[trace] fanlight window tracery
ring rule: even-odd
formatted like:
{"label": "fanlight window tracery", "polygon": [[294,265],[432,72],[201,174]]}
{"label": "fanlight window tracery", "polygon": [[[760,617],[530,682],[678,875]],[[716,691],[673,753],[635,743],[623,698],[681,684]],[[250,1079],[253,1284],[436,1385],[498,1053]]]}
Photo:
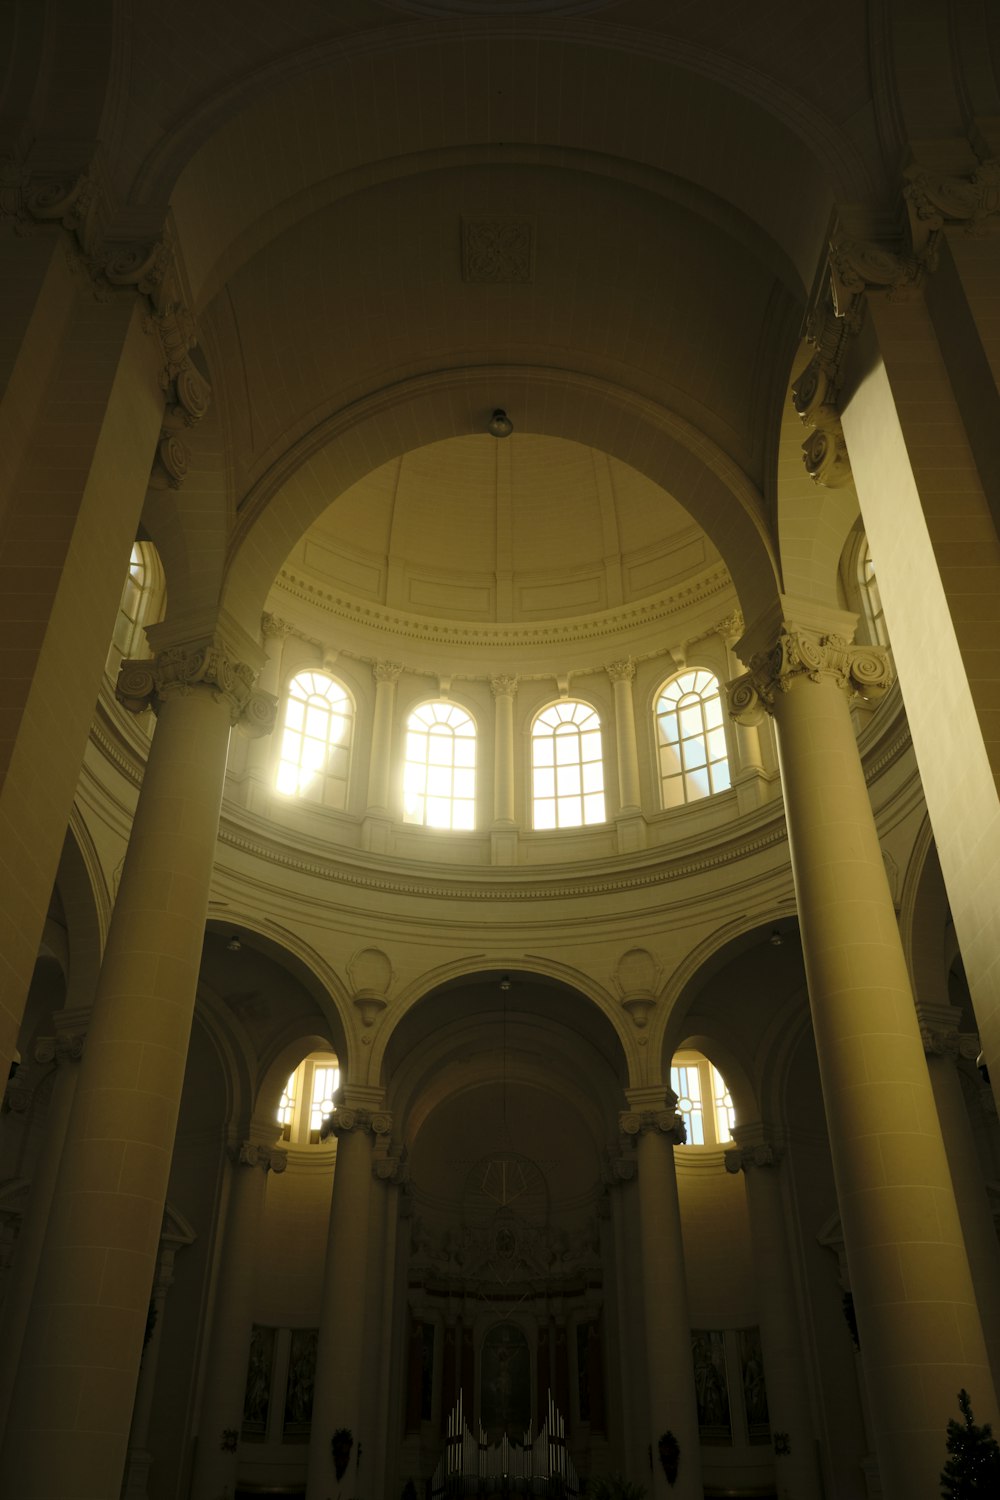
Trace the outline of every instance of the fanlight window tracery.
{"label": "fanlight window tracery", "polygon": [[476,728],[471,716],[455,704],[440,701],[423,704],[414,710],[407,719],[404,776],[404,821],[433,828],[471,831],[475,826]]}
{"label": "fanlight window tracery", "polygon": [[664,685],[657,698],[655,711],[662,806],[668,809],[729,789],[731,782],[719,684],[715,676],[704,668],[679,673]]}
{"label": "fanlight window tracery", "polygon": [[671,1068],[671,1088],[677,1096],[677,1108],[685,1123],[688,1145],[721,1145],[730,1141],[736,1121],[731,1093],[719,1069],[700,1053],[677,1054]]}
{"label": "fanlight window tracery", "polygon": [[561,700],[540,712],[532,725],[532,808],[534,828],[542,830],[596,824],[606,821],[601,726],[599,716],[591,706],[583,702]]}
{"label": "fanlight window tracery", "polygon": [[293,677],[288,688],[277,778],[278,792],[306,798],[339,809],[345,808],[353,721],[353,705],[347,691],[327,673],[306,670]]}

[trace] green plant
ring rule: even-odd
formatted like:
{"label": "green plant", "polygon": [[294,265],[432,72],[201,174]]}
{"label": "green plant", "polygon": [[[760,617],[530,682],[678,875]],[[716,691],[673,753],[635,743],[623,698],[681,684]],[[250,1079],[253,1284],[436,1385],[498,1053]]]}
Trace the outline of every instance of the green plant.
{"label": "green plant", "polygon": [[943,1500],[994,1500],[1000,1493],[1000,1446],[993,1437],[990,1424],[975,1424],[969,1394],[963,1388],[957,1395],[964,1423],[949,1419],[946,1444],[950,1456],[940,1476]]}

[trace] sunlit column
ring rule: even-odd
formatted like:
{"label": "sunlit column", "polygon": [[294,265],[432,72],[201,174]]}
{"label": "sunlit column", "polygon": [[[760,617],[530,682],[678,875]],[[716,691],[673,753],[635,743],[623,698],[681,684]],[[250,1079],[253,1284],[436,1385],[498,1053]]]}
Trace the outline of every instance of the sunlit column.
{"label": "sunlit column", "polygon": [[258,1266],[257,1251],[268,1173],[285,1171],[288,1153],[274,1145],[247,1139],[234,1151],[215,1309],[212,1317],[204,1389],[198,1428],[198,1442],[190,1492],[191,1500],[215,1500],[219,1494],[235,1492],[237,1473],[236,1437],[242,1425],[248,1354],[253,1321],[253,1292]]}
{"label": "sunlit column", "polygon": [[941,1465],[941,1436],[963,1385],[984,1420],[996,1418],[995,1393],[900,938],[848,707],[848,690],[877,698],[890,680],[882,651],[850,646],[847,618],[785,598],[783,623],[762,625],[746,638],[751,670],[729,687],[733,712],[774,715],[791,858],[825,1110],[885,1500],[906,1500],[935,1488]]}
{"label": "sunlit column", "polygon": [[[682,1121],[676,1113],[676,1095],[666,1088],[627,1091],[632,1109],[620,1116],[621,1132],[636,1141],[644,1313],[651,1431],[647,1434],[653,1458],[652,1494],[661,1500],[702,1500],[701,1456],[691,1354],[690,1325],[680,1216],[673,1148],[684,1140]],[[676,1480],[672,1485],[659,1458],[661,1439],[670,1445],[669,1433],[680,1450]]]}
{"label": "sunlit column", "polygon": [[514,742],[514,705],[519,679],[516,675],[499,675],[489,678],[495,705],[494,809],[494,822],[506,825],[515,823]]}
{"label": "sunlit column", "polygon": [[[163,648],[156,660],[125,663],[117,690],[128,707],[143,707],[155,698],[159,711],[114,910],[56,1186],[0,1464],[11,1493],[25,1500],[72,1494],[76,1500],[106,1500],[120,1490],[183,1081],[202,947],[230,734],[234,722],[265,730],[273,723],[274,701],[253,691],[253,668],[234,657],[218,635]],[[168,627],[160,626],[154,644],[169,642]]]}
{"label": "sunlit column", "polygon": [[331,1443],[334,1432],[347,1431],[351,1438],[349,1494],[363,1500],[372,1500],[370,1480],[374,1470],[371,1462],[358,1463],[358,1443],[372,1455],[376,1433],[362,1431],[363,1389],[373,1361],[378,1359],[379,1347],[366,1323],[374,1140],[390,1134],[391,1118],[388,1114],[343,1106],[334,1111],[328,1122],[337,1144],[322,1297],[307,1482],[307,1500],[325,1500],[342,1488],[335,1474]]}
{"label": "sunlit column", "polygon": [[[282,656],[289,628],[284,621],[270,613],[262,615],[262,637],[266,658],[257,683],[260,690],[278,698],[280,693]],[[273,790],[276,756],[280,753],[279,736],[264,736],[252,742],[248,748],[247,768],[250,779],[267,794]]]}
{"label": "sunlit column", "polygon": [[632,685],[636,674],[635,664],[631,657],[607,664],[606,669],[613,686],[620,812],[639,812],[641,801],[635,716]]}
{"label": "sunlit column", "polygon": [[783,1153],[780,1147],[767,1140],[759,1127],[736,1128],[732,1132],[738,1146],[725,1152],[726,1171],[744,1174],[754,1267],[754,1286],[760,1330],[766,1394],[775,1460],[775,1482],[778,1500],[822,1500],[816,1461],[815,1437],[795,1297],[795,1282],[781,1189],[780,1165]]}
{"label": "sunlit column", "polygon": [[401,665],[385,661],[374,663],[372,668],[376,686],[369,779],[368,814],[390,815],[390,776],[393,733],[393,716],[395,701],[395,688],[402,671]]}

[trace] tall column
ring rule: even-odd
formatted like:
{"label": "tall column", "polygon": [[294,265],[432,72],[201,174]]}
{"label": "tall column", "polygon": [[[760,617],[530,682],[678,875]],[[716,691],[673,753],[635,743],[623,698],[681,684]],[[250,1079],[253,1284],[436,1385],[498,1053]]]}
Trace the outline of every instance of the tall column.
{"label": "tall column", "polygon": [[787,1234],[779,1171],[782,1149],[765,1139],[760,1127],[735,1127],[736,1148],[724,1152],[727,1172],[744,1174],[755,1273],[754,1277],[768,1407],[775,1452],[775,1486],[779,1500],[821,1500],[820,1478],[817,1472],[815,1438],[794,1290],[795,1280]]}
{"label": "tall column", "polygon": [[990,1356],[995,1388],[1000,1389],[1000,1248],[960,1077],[956,1066],[964,1041],[970,1043],[969,1051],[974,1058],[978,1051],[978,1037],[960,1037],[955,1024],[961,1013],[949,1004],[931,1006],[924,1002],[917,1005],[921,1034],[978,1303],[987,1349]]}
{"label": "tall column", "polygon": [[[648,1438],[653,1454],[652,1494],[659,1500],[702,1500],[701,1453],[692,1366],[690,1325],[673,1146],[684,1141],[683,1125],[675,1111],[676,1097],[668,1088],[628,1090],[631,1110],[620,1115],[620,1127],[623,1134],[636,1140],[650,1424]],[[671,1432],[680,1450],[676,1484],[670,1486],[659,1458],[659,1440]]]}
{"label": "tall column", "polygon": [[56,1035],[40,1040],[35,1049],[36,1063],[56,1062],[56,1074],[47,1111],[44,1142],[32,1181],[26,1212],[21,1226],[0,1319],[0,1432],[2,1436],[15,1381],[41,1252],[66,1135],[86,1033],[86,1013],[77,1013],[69,1025],[66,1011],[56,1019],[62,1023]]}
{"label": "tall column", "polygon": [[[144,332],[143,306],[124,294],[98,302],[88,277],[71,271],[62,232],[5,242],[2,253],[5,344],[0,367],[7,377],[0,402],[0,589],[6,602],[0,669],[0,1078],[6,1081],[52,891],[121,594],[159,436],[163,407],[159,342]],[[20,331],[21,346],[13,362],[6,355]],[[25,300],[19,310],[7,309],[7,298]]]}
{"label": "tall column", "polygon": [[[381,1279],[373,1281],[371,1289],[378,1317],[378,1346],[375,1362],[374,1379],[369,1393],[373,1409],[370,1446],[366,1451],[366,1459],[373,1496],[386,1494],[392,1471],[389,1461],[398,1441],[399,1432],[390,1428],[390,1390],[394,1369],[393,1351],[395,1344],[397,1269],[397,1241],[399,1186],[405,1178],[405,1169],[397,1158],[386,1155],[375,1161],[375,1197],[377,1245],[381,1256]],[[388,1147],[388,1136],[380,1139]]]}
{"label": "tall column", "polygon": [[845,618],[783,598],[784,621],[763,623],[744,640],[744,654],[759,644],[747,674],[729,686],[733,712],[774,716],[805,965],[829,1136],[885,1500],[905,1500],[934,1490],[941,1467],[942,1437],[961,1387],[969,1389],[977,1415],[995,1421],[996,1399],[896,919],[856,744],[845,689],[876,697],[889,681],[883,652],[849,646]]}
{"label": "tall column", "polygon": [[153,1283],[146,1343],[142,1355],[131,1425],[125,1475],[121,1500],[148,1500],[149,1475],[155,1458],[147,1447],[155,1390],[167,1296],[174,1279],[174,1264],[178,1250],[193,1242],[191,1235],[170,1233],[165,1222]]}
{"label": "tall column", "polygon": [[329,1129],[338,1137],[321,1308],[307,1481],[307,1500],[325,1500],[343,1487],[336,1477],[330,1443],[335,1431],[347,1429],[353,1438],[349,1464],[343,1482],[351,1495],[369,1500],[371,1463],[357,1464],[359,1442],[371,1456],[376,1435],[361,1431],[365,1374],[379,1350],[369,1348],[366,1321],[368,1254],[373,1163],[372,1141],[391,1132],[390,1115],[341,1105],[329,1118]]}
{"label": "tall column", "polygon": [[[996,709],[996,685],[1000,672],[1000,536],[996,508],[997,394],[970,309],[954,301],[937,275],[931,277],[925,293],[901,300],[884,292],[869,292],[866,320],[847,361],[842,402],[843,430],[891,635],[894,660],[981,1037],[995,1092],[1000,1092],[1000,908],[994,896],[1000,873],[1000,722]],[[989,240],[995,306],[1000,223],[996,219]],[[944,280],[955,281],[944,246]]]}
{"label": "tall column", "polygon": [[237,1454],[235,1443],[223,1444],[223,1433],[239,1432],[242,1423],[248,1354],[253,1320],[253,1298],[260,1225],[263,1212],[268,1171],[283,1172],[287,1164],[287,1152],[269,1144],[247,1139],[234,1151],[232,1176],[225,1225],[224,1246],[219,1269],[217,1299],[212,1319],[203,1398],[198,1428],[198,1442],[190,1492],[191,1500],[216,1500],[219,1495],[236,1492]]}
{"label": "tall column", "polygon": [[234,721],[267,728],[273,720],[273,701],[252,691],[253,670],[235,659],[216,636],[163,650],[155,661],[125,663],[118,692],[130,707],[158,700],[159,712],[114,911],[35,1290],[2,1458],[5,1481],[20,1500],[74,1495],[79,1500],[106,1500],[120,1489],[136,1383],[157,1252],[196,990],[230,732]]}
{"label": "tall column", "polygon": [[619,811],[633,814],[641,809],[640,781],[632,684],[636,673],[635,663],[630,657],[607,664],[606,669],[613,686],[615,717],[615,732],[618,767]]}

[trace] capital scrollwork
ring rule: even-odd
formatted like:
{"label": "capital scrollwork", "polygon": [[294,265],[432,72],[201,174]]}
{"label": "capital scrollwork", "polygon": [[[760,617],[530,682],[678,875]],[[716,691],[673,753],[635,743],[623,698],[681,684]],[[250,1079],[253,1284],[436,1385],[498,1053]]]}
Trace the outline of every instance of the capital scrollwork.
{"label": "capital scrollwork", "polygon": [[516,696],[519,684],[519,676],[515,674],[498,674],[490,677],[490,685],[493,698],[507,697],[512,698]]}
{"label": "capital scrollwork", "polygon": [[925,1055],[929,1057],[937,1057],[956,1062],[961,1052],[961,1041],[957,1028],[936,1026],[922,1022],[920,1026],[921,1041]]}
{"label": "capital scrollwork", "polygon": [[253,736],[269,733],[274,725],[277,705],[274,696],[254,689],[255,672],[248,664],[233,659],[222,645],[214,641],[201,641],[166,649],[151,660],[127,660],[122,663],[116,686],[117,699],[132,712],[140,712],[151,706],[156,708],[166,697],[186,694],[201,688],[211,691],[216,700],[228,704],[231,721]]}
{"label": "capital scrollwork", "polygon": [[664,1136],[671,1140],[673,1144],[684,1144],[687,1139],[686,1127],[681,1115],[670,1110],[647,1110],[643,1111],[623,1111],[619,1117],[620,1132],[627,1137],[633,1138],[648,1132],[655,1132]]}
{"label": "capital scrollwork", "polygon": [[806,631],[789,622],[782,625],[775,646],[752,657],[748,672],[727,685],[730,715],[740,723],[757,724],[765,713],[772,713],[780,695],[789,691],[794,681],[804,678],[815,682],[831,677],[840,687],[869,701],[877,701],[891,685],[891,670],[886,652],[878,647],[850,644],[843,636]]}
{"label": "capital scrollwork", "polygon": [[636,664],[632,658],[628,657],[605,664],[605,669],[610,679],[613,683],[621,681],[632,682],[636,674]]}
{"label": "capital scrollwork", "polygon": [[386,1112],[352,1108],[342,1104],[332,1112],[324,1121],[323,1132],[324,1136],[338,1136],[351,1133],[355,1131],[370,1132],[377,1137],[383,1137],[389,1135],[392,1129],[392,1116]]}
{"label": "capital scrollwork", "polygon": [[769,1142],[755,1142],[757,1143],[727,1149],[724,1154],[724,1164],[727,1172],[735,1175],[752,1167],[763,1168],[775,1168],[780,1162],[782,1154],[781,1149]]}
{"label": "capital scrollwork", "polygon": [[288,1161],[288,1153],[283,1149],[251,1141],[245,1141],[240,1144],[236,1153],[237,1164],[253,1167],[261,1167],[265,1172],[270,1171],[279,1174],[285,1171]]}
{"label": "capital scrollwork", "polygon": [[987,220],[1000,212],[1000,159],[994,158],[981,162],[971,177],[962,178],[937,174],[918,164],[912,165],[904,171],[903,195],[908,215],[911,242],[915,253],[921,255],[932,248],[935,235],[947,224],[960,224],[970,234],[982,233]]}
{"label": "capital scrollwork", "polygon": [[377,684],[385,682],[395,684],[404,670],[402,664],[388,661],[377,661],[372,664],[372,674]]}

